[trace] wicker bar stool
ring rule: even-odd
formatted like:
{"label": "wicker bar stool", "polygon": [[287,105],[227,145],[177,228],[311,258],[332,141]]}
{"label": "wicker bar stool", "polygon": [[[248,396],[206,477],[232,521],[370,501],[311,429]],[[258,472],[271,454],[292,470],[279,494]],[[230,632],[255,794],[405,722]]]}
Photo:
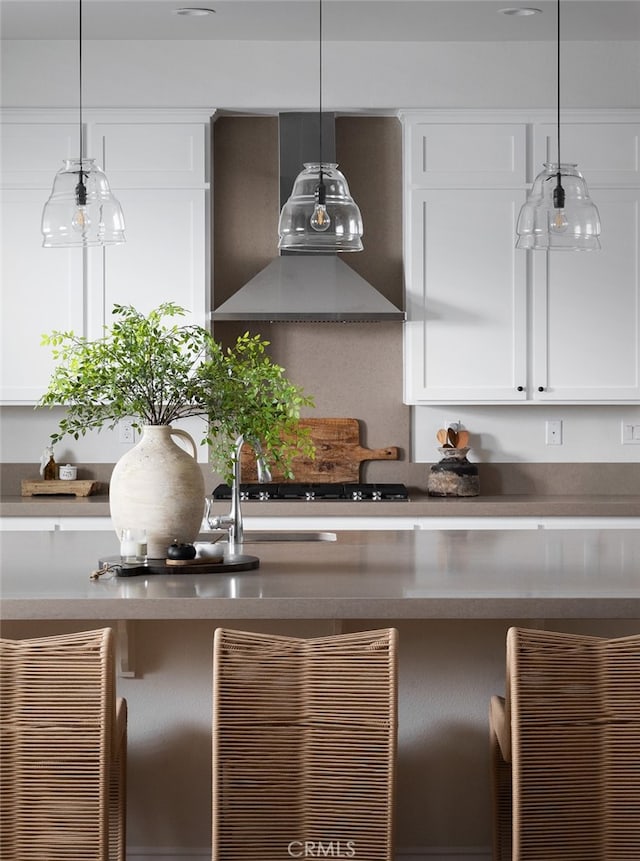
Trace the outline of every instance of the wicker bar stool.
{"label": "wicker bar stool", "polygon": [[286,861],[310,856],[357,857],[358,861],[391,861],[397,725],[397,631],[390,629],[311,639],[302,639],[217,629],[214,641],[213,789],[213,861]]}
{"label": "wicker bar stool", "polygon": [[112,630],[108,628],[87,632],[25,640],[0,639],[0,857],[6,861],[119,861],[125,858],[126,701],[114,699],[114,655]]}
{"label": "wicker bar stool", "polygon": [[492,697],[490,709],[490,731],[494,808],[494,861],[633,861],[640,859],[640,635],[611,639],[517,628],[511,628],[507,635],[507,675],[506,698]]}

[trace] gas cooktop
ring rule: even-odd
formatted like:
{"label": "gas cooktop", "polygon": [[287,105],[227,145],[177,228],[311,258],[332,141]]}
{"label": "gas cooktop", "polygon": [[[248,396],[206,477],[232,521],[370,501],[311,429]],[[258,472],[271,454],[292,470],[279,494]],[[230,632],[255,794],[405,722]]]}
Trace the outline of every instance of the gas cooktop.
{"label": "gas cooktop", "polygon": [[[240,488],[240,498],[244,501],[299,500],[303,501],[332,500],[375,501],[400,501],[409,499],[407,489],[403,484],[347,483],[241,483]],[[219,484],[213,492],[213,499],[231,499],[231,488],[225,484]]]}

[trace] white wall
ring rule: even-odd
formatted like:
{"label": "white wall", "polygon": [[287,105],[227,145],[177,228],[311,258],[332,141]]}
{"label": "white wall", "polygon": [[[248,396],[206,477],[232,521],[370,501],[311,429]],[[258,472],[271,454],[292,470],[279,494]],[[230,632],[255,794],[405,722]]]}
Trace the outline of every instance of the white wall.
{"label": "white wall", "polygon": [[[317,108],[318,93],[317,46],[313,43],[89,41],[83,51],[84,102],[88,106],[213,106],[229,110]],[[324,44],[323,99],[325,110],[474,107],[517,108],[555,106],[555,46],[543,42],[493,43],[342,43]],[[565,107],[640,107],[640,43],[626,42],[567,42],[563,47],[563,103]],[[62,41],[2,41],[2,103],[4,107],[75,106],[77,102],[77,43]]]}
{"label": "white wall", "polygon": [[[470,447],[469,460],[486,463],[532,462],[551,463],[559,462],[582,463],[640,462],[640,444],[622,444],[622,422],[640,425],[640,406],[632,404],[624,406],[550,406],[545,404],[520,406],[422,406],[413,410],[413,461],[430,463],[439,458],[436,437],[437,430],[451,421],[457,421],[470,432]],[[548,420],[562,420],[562,445],[546,445],[545,426]]]}
{"label": "white wall", "polygon": [[[50,442],[50,437],[57,429],[64,412],[62,408],[35,408],[21,406],[0,408],[0,463],[28,463],[39,464],[42,451]],[[57,464],[71,463],[78,465],[93,463],[114,463],[133,445],[120,442],[117,428],[111,431],[105,428],[99,431],[89,431],[86,436],[76,440],[69,436],[53,447]],[[196,417],[173,424],[186,431],[192,436],[196,444],[199,462],[207,463],[207,447],[200,445],[206,430],[205,421]],[[180,445],[177,437],[175,442]]]}

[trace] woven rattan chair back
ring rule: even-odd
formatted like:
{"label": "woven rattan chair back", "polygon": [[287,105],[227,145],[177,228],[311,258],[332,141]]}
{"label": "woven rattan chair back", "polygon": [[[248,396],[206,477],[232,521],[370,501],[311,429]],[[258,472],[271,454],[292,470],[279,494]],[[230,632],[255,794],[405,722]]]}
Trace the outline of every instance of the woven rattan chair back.
{"label": "woven rattan chair back", "polygon": [[123,699],[114,703],[114,666],[112,630],[107,629],[34,639],[0,641],[0,858],[5,861],[119,861],[125,857],[125,807],[126,705]]}
{"label": "woven rattan chair back", "polygon": [[507,697],[491,699],[490,726],[494,797],[494,858],[499,861],[627,861],[640,858],[640,635],[613,639],[513,628],[507,634]]}
{"label": "woven rattan chair back", "polygon": [[392,861],[392,830],[397,727],[397,631],[390,629],[313,639],[302,639],[217,629],[214,644],[213,793],[213,861],[289,861],[293,858],[324,857],[356,858],[360,861]]}

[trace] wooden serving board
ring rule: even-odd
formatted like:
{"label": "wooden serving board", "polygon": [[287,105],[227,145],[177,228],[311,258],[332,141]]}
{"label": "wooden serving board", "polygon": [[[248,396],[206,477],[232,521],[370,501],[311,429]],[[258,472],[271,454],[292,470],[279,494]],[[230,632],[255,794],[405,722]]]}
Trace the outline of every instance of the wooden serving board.
{"label": "wooden serving board", "polygon": [[[398,448],[394,446],[376,449],[365,448],[360,443],[360,425],[358,419],[348,418],[308,418],[300,421],[301,426],[309,428],[316,451],[314,460],[299,456],[295,458],[293,463],[294,481],[303,483],[360,482],[360,469],[362,462],[370,460],[397,460],[399,455]],[[241,454],[241,472],[242,482],[257,482],[257,469],[255,455],[251,446],[244,445]],[[288,480],[276,470],[272,469],[273,482],[284,482]]]}
{"label": "wooden serving board", "polygon": [[93,480],[34,480],[24,479],[21,483],[21,496],[49,495],[70,495],[84,497],[97,492],[101,483]]}

